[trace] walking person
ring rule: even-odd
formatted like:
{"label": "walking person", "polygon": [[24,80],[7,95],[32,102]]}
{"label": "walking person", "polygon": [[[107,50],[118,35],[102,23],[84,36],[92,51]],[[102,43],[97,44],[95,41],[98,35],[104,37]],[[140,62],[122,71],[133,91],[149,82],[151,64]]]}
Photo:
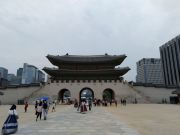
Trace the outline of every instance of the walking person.
{"label": "walking person", "polygon": [[95,98],[93,103],[96,108],[97,102],[97,100]]}
{"label": "walking person", "polygon": [[46,100],[44,100],[43,103],[42,108],[44,119],[45,121],[47,119],[48,109],[48,105]]}
{"label": "walking person", "polygon": [[37,111],[38,101],[36,99],[35,106],[35,115],[37,115]]}
{"label": "walking person", "polygon": [[114,100],[115,105],[117,108],[117,100]]}
{"label": "walking person", "polygon": [[110,107],[112,104],[112,100],[110,100],[109,104],[110,102]]}
{"label": "walking person", "polygon": [[56,104],[53,100],[52,107],[52,112],[55,112]]}
{"label": "walking person", "polygon": [[17,132],[18,128],[18,124],[17,119],[19,118],[18,115],[17,111],[16,110],[16,105],[13,104],[10,109],[8,113],[8,116],[6,120],[3,125],[2,130],[2,135],[8,134],[12,134]]}
{"label": "walking person", "polygon": [[81,113],[85,113],[87,110],[86,105],[86,101],[82,101],[81,104],[81,110],[80,111]]}
{"label": "walking person", "polygon": [[79,112],[79,110],[81,106],[81,102],[78,102],[77,112],[78,110]]}
{"label": "walking person", "polygon": [[123,100],[123,105],[126,106],[126,99]]}
{"label": "walking person", "polygon": [[42,111],[42,101],[40,101],[37,107],[37,112],[36,121],[37,121],[39,117],[41,121]]}
{"label": "walking person", "polygon": [[25,114],[27,112],[28,104],[29,103],[25,102],[25,108],[24,106]]}
{"label": "walking person", "polygon": [[92,105],[92,100],[90,99],[88,100],[89,104],[88,102],[89,107],[89,111],[91,111]]}
{"label": "walking person", "polygon": [[78,107],[78,103],[77,99],[75,99],[74,104],[74,108],[77,108]]}
{"label": "walking person", "polygon": [[123,101],[124,103],[124,101],[121,97],[121,105],[124,105]]}

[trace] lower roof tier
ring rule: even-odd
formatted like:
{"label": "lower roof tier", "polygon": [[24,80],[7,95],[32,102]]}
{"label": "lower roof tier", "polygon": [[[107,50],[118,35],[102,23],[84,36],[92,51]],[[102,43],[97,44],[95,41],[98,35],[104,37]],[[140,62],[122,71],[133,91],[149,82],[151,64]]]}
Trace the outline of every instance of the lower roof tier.
{"label": "lower roof tier", "polygon": [[130,69],[129,67],[120,68],[110,69],[93,70],[72,70],[62,69],[48,68],[46,67],[42,69],[44,70],[44,71],[51,76],[51,78],[62,80],[65,79],[117,79],[126,74]]}

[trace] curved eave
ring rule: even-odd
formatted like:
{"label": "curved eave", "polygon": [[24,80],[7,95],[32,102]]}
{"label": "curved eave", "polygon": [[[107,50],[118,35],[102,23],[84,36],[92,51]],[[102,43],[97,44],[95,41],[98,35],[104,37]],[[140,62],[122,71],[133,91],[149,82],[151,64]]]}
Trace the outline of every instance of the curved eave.
{"label": "curved eave", "polygon": [[124,60],[127,56],[125,55],[113,55],[115,56],[107,55],[102,55],[86,56],[82,56],[68,55],[60,56],[48,55],[46,56],[50,62],[54,65],[59,66],[63,64],[63,65],[66,64],[70,65],[73,64],[111,64],[120,65]]}
{"label": "curved eave", "polygon": [[66,70],[62,69],[64,70],[59,69],[47,68],[46,67],[42,69],[48,74],[53,77],[69,76],[77,76],[75,75],[80,76],[88,75],[92,76],[101,75],[106,76],[111,75],[118,76],[122,76],[126,74],[130,69],[129,67],[122,68],[118,68],[113,70],[114,69],[95,70]]}

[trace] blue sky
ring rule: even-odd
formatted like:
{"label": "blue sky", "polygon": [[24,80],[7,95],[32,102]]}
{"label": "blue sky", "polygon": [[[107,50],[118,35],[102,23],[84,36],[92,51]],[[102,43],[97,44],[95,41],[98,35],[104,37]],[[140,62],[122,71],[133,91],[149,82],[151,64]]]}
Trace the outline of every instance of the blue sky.
{"label": "blue sky", "polygon": [[180,34],[180,7],[179,9],[180,1],[178,0],[33,0],[0,0],[0,66],[5,67],[9,70],[9,73],[16,73],[17,68],[22,67],[24,62],[34,65],[41,69],[45,66],[53,67],[49,61],[44,57],[48,54],[59,55],[63,55],[67,53],[74,55],[99,55],[107,53],[113,55],[125,54],[128,56],[120,67],[129,66],[132,70],[124,77],[128,80],[135,80],[136,72],[136,62],[143,58],[148,58],[152,57],[156,58],[160,57],[159,51],[159,47],[163,44],[176,36]]}

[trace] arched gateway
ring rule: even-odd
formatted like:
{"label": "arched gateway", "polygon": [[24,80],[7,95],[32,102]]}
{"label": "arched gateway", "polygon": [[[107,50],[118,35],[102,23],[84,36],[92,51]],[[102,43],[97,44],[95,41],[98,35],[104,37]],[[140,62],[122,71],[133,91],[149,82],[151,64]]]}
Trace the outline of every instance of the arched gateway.
{"label": "arched gateway", "polygon": [[87,87],[83,88],[79,93],[79,99],[80,101],[84,99],[89,100],[93,100],[94,98],[94,94],[93,90]]}
{"label": "arched gateway", "polygon": [[58,56],[48,55],[47,57],[50,62],[54,65],[58,67],[59,68],[50,68],[44,67],[43,70],[50,76],[49,83],[50,85],[49,90],[49,94],[51,94],[55,93],[55,89],[59,89],[58,95],[59,99],[63,101],[64,96],[63,96],[66,91],[71,90],[71,100],[83,98],[100,98],[98,99],[106,98],[111,99],[120,98],[121,94],[121,90],[123,94],[128,94],[125,90],[124,92],[122,88],[123,87],[122,80],[123,80],[122,76],[127,73],[130,69],[129,67],[119,68],[121,67],[115,68],[118,66],[122,63],[127,56],[125,55],[107,55],[109,54],[101,55],[93,55],[89,56],[71,55],[67,54],[62,56],[56,55]]}
{"label": "arched gateway", "polygon": [[69,90],[67,89],[61,89],[58,94],[58,98],[59,102],[64,103],[69,101],[71,97],[71,94]]}
{"label": "arched gateway", "polygon": [[110,101],[114,100],[115,98],[115,94],[113,90],[109,88],[107,90],[106,88],[103,92],[102,98],[105,100]]}

